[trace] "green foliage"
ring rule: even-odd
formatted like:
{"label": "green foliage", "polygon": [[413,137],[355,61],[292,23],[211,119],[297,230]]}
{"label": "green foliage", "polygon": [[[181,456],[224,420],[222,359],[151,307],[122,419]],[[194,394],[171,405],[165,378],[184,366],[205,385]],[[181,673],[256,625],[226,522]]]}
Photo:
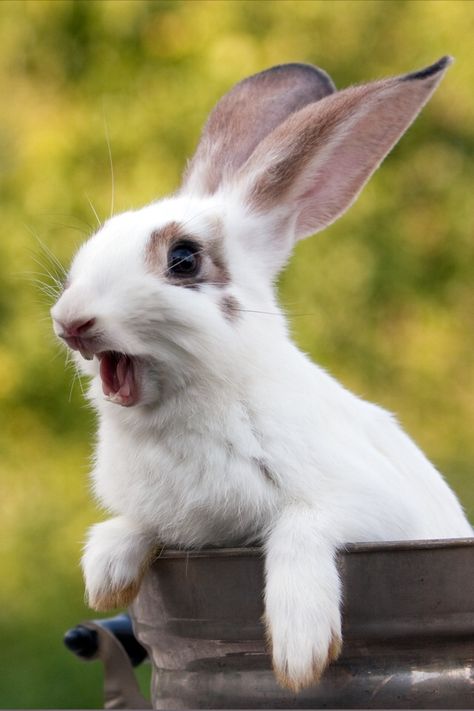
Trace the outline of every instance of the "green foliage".
{"label": "green foliage", "polygon": [[[281,282],[281,301],[287,306],[295,338],[303,349],[355,391],[394,410],[460,495],[470,513],[474,515],[474,489],[468,477],[474,456],[472,391],[473,309],[472,277],[474,216],[470,205],[474,166],[474,44],[474,4],[455,1],[365,0],[330,2],[252,0],[204,1],[95,0],[16,2],[5,0],[0,5],[0,195],[2,222],[0,249],[0,471],[2,483],[2,565],[0,706],[6,707],[100,707],[101,701],[99,665],[80,663],[62,649],[61,636],[68,627],[90,616],[82,601],[83,587],[77,564],[86,526],[99,518],[88,491],[87,474],[94,422],[50,332],[47,301],[32,282],[48,260],[34,235],[38,236],[64,265],[100,218],[109,215],[114,191],[114,212],[143,204],[175,188],[186,157],[191,153],[208,110],[222,93],[243,76],[284,61],[312,61],[329,71],[339,86],[419,68],[450,52],[458,59],[431,102],[347,215],[317,238],[301,243]],[[108,139],[113,157],[114,186],[112,190]]]}

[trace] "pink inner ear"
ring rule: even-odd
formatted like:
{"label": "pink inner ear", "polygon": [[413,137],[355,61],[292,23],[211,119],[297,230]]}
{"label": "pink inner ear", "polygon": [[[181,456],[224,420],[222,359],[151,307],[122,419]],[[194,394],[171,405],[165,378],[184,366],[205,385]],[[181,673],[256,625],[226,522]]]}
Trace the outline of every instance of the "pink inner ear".
{"label": "pink inner ear", "polygon": [[[434,85],[428,87],[422,82],[402,82],[392,81],[375,83],[374,91],[364,96],[335,126],[326,143],[318,150],[297,179],[294,192],[297,212],[297,238],[307,236],[332,223],[351,205],[368,179],[413,120],[434,89]],[[362,87],[347,90],[355,95]]]}
{"label": "pink inner ear", "polygon": [[404,77],[380,81],[344,90],[305,107],[291,116],[260,143],[241,170],[239,177],[244,187],[246,200],[253,210],[263,213],[277,210],[280,218],[293,218],[295,222],[295,239],[303,238],[324,228],[340,216],[355,199],[365,183],[410,124],[434,91],[442,76],[442,67],[437,72],[426,74],[409,81]]}
{"label": "pink inner ear", "polygon": [[232,177],[263,139],[289,116],[309,104],[317,101],[336,90],[331,80],[323,71],[310,65],[292,63],[274,67],[247,78],[240,82],[223,96],[211,113],[205,126],[195,155],[189,164],[183,180],[183,189],[199,194],[213,194],[224,181]]}
{"label": "pink inner ear", "polygon": [[[299,210],[296,226],[297,236],[306,236],[322,229],[330,224],[345,211],[356,198],[366,181],[379,165],[381,161],[380,150],[371,150],[369,145],[364,144],[355,138],[352,144],[350,138],[328,150],[327,156],[316,169],[316,175],[312,178],[310,186],[296,199]],[[364,130],[370,130],[368,124]]]}

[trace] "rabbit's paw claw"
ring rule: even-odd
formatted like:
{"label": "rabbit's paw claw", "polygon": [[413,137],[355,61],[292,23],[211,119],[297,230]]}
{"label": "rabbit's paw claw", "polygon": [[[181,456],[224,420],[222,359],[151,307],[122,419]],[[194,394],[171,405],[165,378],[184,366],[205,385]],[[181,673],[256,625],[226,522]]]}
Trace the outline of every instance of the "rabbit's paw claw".
{"label": "rabbit's paw claw", "polygon": [[268,632],[268,638],[271,642],[274,673],[279,684],[295,693],[318,682],[328,665],[339,657],[342,646],[342,640],[339,630],[328,630],[328,634],[317,636],[312,639],[306,634],[298,640],[291,634],[278,635],[278,642],[274,633]]}
{"label": "rabbit's paw claw", "polygon": [[120,588],[105,588],[93,591],[87,591],[86,594],[88,605],[93,609],[97,611],[103,612],[118,608],[128,607],[135,598],[138,593],[140,585],[140,579]]}

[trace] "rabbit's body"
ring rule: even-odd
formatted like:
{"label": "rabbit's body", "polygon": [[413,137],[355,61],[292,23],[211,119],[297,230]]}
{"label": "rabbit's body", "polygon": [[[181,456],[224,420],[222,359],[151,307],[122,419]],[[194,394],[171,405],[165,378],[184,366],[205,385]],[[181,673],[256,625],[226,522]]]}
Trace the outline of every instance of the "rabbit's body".
{"label": "rabbit's body", "polygon": [[446,59],[419,73],[336,92],[327,76],[306,65],[280,66],[242,82],[220,101],[210,118],[179,195],[111,219],[77,253],[64,291],[52,311],[56,332],[87,360],[77,357],[82,370],[92,377],[89,395],[100,417],[93,481],[97,497],[116,517],[92,527],[83,560],[89,603],[100,610],[129,603],[136,593],[147,562],[160,546],[183,547],[261,543],[266,550],[266,618],[277,678],[295,690],[317,679],[329,660],[336,658],[340,647],[340,586],[334,555],[349,541],[466,537],[473,534],[458,501],[443,479],[387,412],[356,397],[301,353],[289,339],[286,322],[276,303],[272,281],[287,259],[294,241],[327,225],[343,211],[434,90],[447,63]]}
{"label": "rabbit's body", "polygon": [[[150,414],[121,409],[108,402],[101,403],[98,458],[94,471],[95,490],[103,504],[114,513],[140,520],[166,546],[230,545],[263,541],[277,514],[294,499],[319,510],[339,547],[348,541],[393,540],[471,536],[472,531],[454,495],[431,464],[386,411],[354,396],[290,345],[282,350],[283,361],[263,353],[261,371],[252,373],[252,381],[226,388],[219,380],[187,386],[185,392],[171,397]],[[284,366],[286,383],[277,380]],[[274,382],[269,386],[269,374],[274,372]],[[204,387],[205,402],[200,398]]]}

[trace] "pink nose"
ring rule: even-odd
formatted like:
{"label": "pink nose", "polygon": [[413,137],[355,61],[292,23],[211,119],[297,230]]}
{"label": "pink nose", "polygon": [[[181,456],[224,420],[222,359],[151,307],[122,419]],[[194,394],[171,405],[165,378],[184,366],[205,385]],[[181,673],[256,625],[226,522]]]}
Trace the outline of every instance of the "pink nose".
{"label": "pink nose", "polygon": [[96,319],[92,318],[84,321],[84,319],[67,322],[58,321],[59,327],[60,325],[62,331],[59,335],[64,338],[67,338],[83,336],[94,326]]}

